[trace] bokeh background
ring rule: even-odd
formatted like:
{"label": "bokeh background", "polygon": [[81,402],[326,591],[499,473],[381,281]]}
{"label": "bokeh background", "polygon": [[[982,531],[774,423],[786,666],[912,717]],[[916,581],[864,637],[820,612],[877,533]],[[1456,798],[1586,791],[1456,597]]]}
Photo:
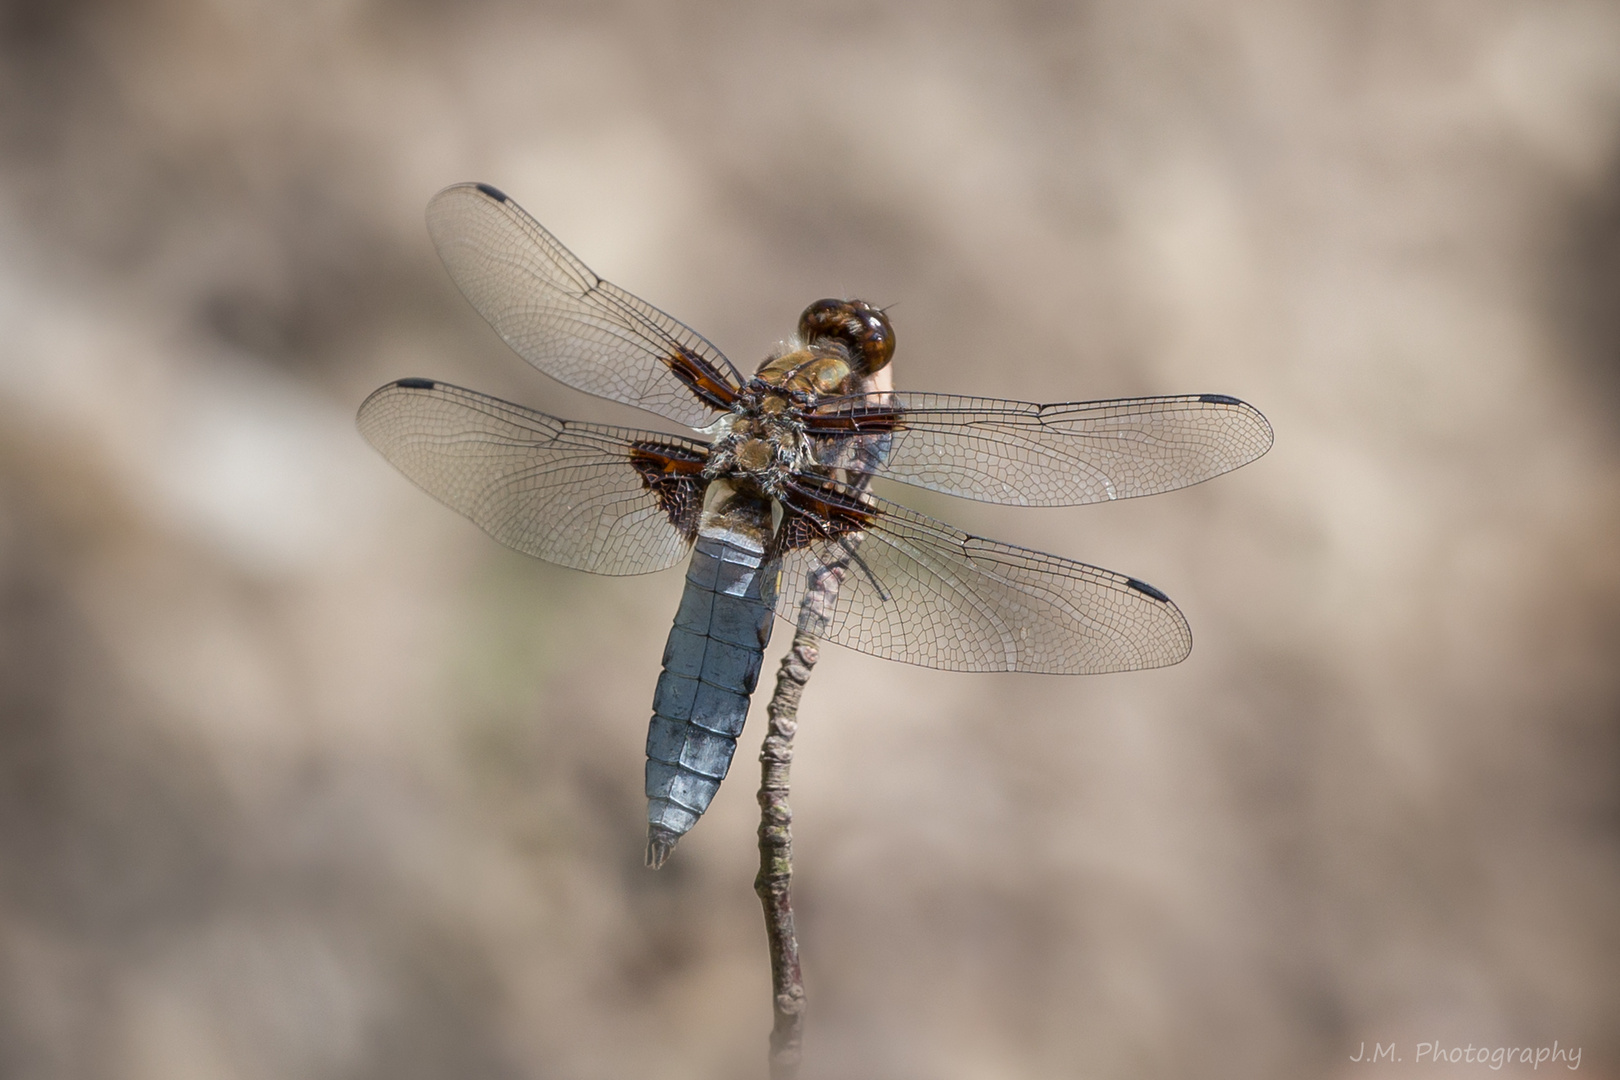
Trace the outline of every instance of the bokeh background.
{"label": "bokeh background", "polygon": [[[693,324],[744,365],[761,359],[811,298],[853,294],[895,306],[901,386],[1044,401],[1176,392],[1235,393],[1269,414],[1278,443],[1261,462],[1193,490],[1104,507],[1023,512],[907,493],[911,505],[977,531],[1130,572],[1174,595],[1195,628],[1193,657],[1173,670],[1085,679],[934,674],[829,648],[806,696],[794,776],[799,924],[811,1007],[807,1075],[854,1080],[1413,1076],[1416,1044],[1581,1047],[1583,1074],[1620,1074],[1620,6],[1576,0],[1170,0],[867,5],[179,0],[33,1],[0,7],[0,1075],[17,1078],[738,1078],[762,1075],[770,986],[753,877],[758,714],[714,808],[659,874],[643,869],[642,745],[660,651],[682,578],[594,579],[509,554],[404,481],[359,439],[351,417],[367,391],[398,375],[438,376],[567,416],[646,424],[527,369],[467,307],[437,263],[421,215],[437,188],[471,178],[501,185],[600,272]],[[1398,1045],[1403,1063],[1351,1064],[1373,1042]]]}

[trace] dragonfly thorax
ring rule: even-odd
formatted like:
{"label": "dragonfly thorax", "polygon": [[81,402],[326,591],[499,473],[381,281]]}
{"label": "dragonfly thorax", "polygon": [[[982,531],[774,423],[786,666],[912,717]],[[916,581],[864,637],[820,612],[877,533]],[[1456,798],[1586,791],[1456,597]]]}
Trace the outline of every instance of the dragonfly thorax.
{"label": "dragonfly thorax", "polygon": [[728,415],[716,425],[704,474],[709,479],[729,478],[770,497],[777,497],[789,475],[802,467],[810,458],[803,425],[793,404],[772,386],[756,381]]}
{"label": "dragonfly thorax", "polygon": [[851,392],[854,381],[852,367],[843,349],[823,348],[800,348],[785,352],[766,361],[755,375],[757,380],[789,392],[817,397]]}

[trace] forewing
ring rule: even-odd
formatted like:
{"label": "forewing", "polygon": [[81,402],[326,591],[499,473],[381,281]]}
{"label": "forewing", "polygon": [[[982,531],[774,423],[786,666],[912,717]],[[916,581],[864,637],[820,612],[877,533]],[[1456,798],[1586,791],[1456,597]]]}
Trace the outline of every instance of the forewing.
{"label": "forewing", "polygon": [[[1270,449],[1273,431],[1254,407],[1226,395],[1205,394],[1042,405],[994,399],[900,392],[889,401],[857,397],[825,402],[806,418],[813,454],[822,464],[862,472],[874,471],[864,461],[883,460],[880,475],[943,493],[994,503],[1033,506],[1075,505],[1153,494],[1198,483],[1253,461]],[[863,455],[855,452],[863,445],[876,449]]]}
{"label": "forewing", "polygon": [[[1178,608],[1156,589],[1130,577],[1066,559],[977,537],[888,502],[829,484],[811,488],[808,482],[791,491],[777,545],[783,561],[777,612],[825,639],[876,656],[944,670],[1086,674],[1151,668],[1178,663],[1191,651],[1190,628]],[[828,575],[840,580],[830,603],[820,592],[802,612],[800,601]]]}
{"label": "forewing", "polygon": [[505,194],[484,184],[459,184],[441,192],[428,204],[428,227],[441,257],[460,290],[512,348],[541,371],[581,391],[642,408],[695,428],[706,426],[733,401],[743,380],[719,350],[690,328],[620,288],[600,279]]}
{"label": "forewing", "polygon": [[424,379],[403,379],[377,390],[362,404],[357,421],[364,437],[414,482],[509,547],[559,565],[607,575],[639,574],[664,569],[681,559],[691,547],[706,483],[700,474],[707,447],[698,441],[655,433],[565,421],[476,392]]}

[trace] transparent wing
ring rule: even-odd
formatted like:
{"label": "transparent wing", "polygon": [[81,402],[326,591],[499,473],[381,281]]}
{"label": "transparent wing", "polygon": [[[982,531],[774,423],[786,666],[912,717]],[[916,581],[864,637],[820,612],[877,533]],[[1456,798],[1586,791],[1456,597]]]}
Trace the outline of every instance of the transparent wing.
{"label": "transparent wing", "polygon": [[505,194],[484,184],[459,184],[441,192],[428,204],[428,227],[442,260],[461,291],[513,349],[542,372],[587,393],[639,407],[692,427],[704,427],[729,405],[743,381],[719,350],[684,324],[594,274]]}
{"label": "transparent wing", "polygon": [[822,464],[864,472],[856,447],[865,442],[875,449],[864,457],[884,460],[879,475],[944,493],[994,503],[1034,506],[1076,505],[1153,494],[1195,484],[1253,461],[1269,449],[1273,436],[1269,424],[1257,410],[1236,398],[1207,394],[1044,405],[993,399],[899,392],[888,403],[873,397],[853,397],[822,403],[807,419],[813,453]]}
{"label": "transparent wing", "polygon": [[[945,670],[1089,674],[1166,666],[1184,660],[1191,648],[1190,628],[1179,610],[1160,591],[1133,578],[1073,561],[971,535],[886,501],[829,486],[792,492],[779,538],[783,564],[777,611],[827,640],[880,657]],[[829,604],[813,600],[808,611],[799,610],[806,593],[829,574],[840,582]]]}
{"label": "transparent wing", "polygon": [[403,379],[377,390],[362,404],[357,421],[363,436],[410,479],[507,546],[556,564],[606,575],[638,574],[664,569],[681,559],[690,548],[705,485],[700,472],[708,448],[695,440],[613,427],[568,422],[476,392],[424,379]]}

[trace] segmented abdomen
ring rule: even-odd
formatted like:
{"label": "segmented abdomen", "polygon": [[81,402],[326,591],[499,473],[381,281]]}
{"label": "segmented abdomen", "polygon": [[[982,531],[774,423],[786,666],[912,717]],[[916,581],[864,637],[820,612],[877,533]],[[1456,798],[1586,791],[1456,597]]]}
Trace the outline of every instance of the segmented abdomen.
{"label": "segmented abdomen", "polygon": [[670,633],[655,696],[647,743],[646,789],[649,822],[648,863],[657,867],[677,841],[704,813],[728,770],[760,670],[764,648],[770,637],[776,589],[776,563],[766,564],[762,541],[737,530],[717,529],[700,532],[691,560],[682,599]]}

